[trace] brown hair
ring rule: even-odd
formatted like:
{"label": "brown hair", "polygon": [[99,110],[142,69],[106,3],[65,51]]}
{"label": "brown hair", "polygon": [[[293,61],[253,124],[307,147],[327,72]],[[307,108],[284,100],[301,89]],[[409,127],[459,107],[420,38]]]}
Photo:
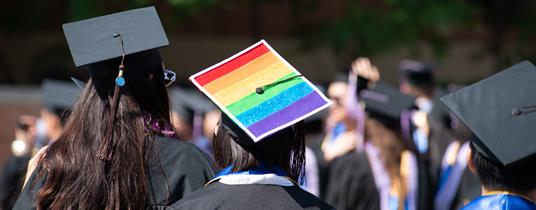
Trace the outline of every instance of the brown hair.
{"label": "brown hair", "polygon": [[257,143],[253,146],[243,145],[236,143],[245,140],[238,140],[233,138],[248,138],[247,136],[241,135],[235,136],[231,134],[234,131],[230,131],[220,124],[216,134],[213,139],[213,151],[216,164],[221,168],[227,167],[231,165],[233,166],[232,170],[233,172],[251,169],[257,167],[262,162],[268,165],[274,165],[281,168],[287,172],[290,178],[298,182],[300,177],[303,176],[305,163],[304,123],[301,121],[292,126],[277,132]]}
{"label": "brown hair", "polygon": [[[152,156],[151,148],[154,135],[146,126],[144,119],[148,117],[170,123],[168,98],[163,79],[160,56],[157,51],[150,51],[127,56],[127,64],[124,76],[127,84],[117,92],[113,81],[118,72],[117,67],[120,61],[116,59],[97,64],[90,67],[91,78],[75,105],[71,115],[67,121],[64,131],[58,140],[48,148],[42,160],[42,167],[37,176],[44,179],[44,184],[37,193],[36,205],[38,209],[105,209],[109,210],[130,209],[145,209],[149,203],[149,196],[147,166]],[[99,158],[97,154],[102,144],[109,144],[111,153],[109,160]],[[117,110],[113,115],[111,100],[117,96]],[[106,138],[106,132],[113,130],[111,138]]]}
{"label": "brown hair", "polygon": [[398,194],[399,200],[399,206],[403,206],[405,196],[406,188],[401,173],[401,161],[402,153],[406,147],[403,142],[399,130],[394,128],[392,125],[385,124],[380,121],[370,117],[367,117],[365,121],[365,129],[366,139],[371,143],[378,148],[381,157],[384,165],[388,172],[393,186],[400,193]]}

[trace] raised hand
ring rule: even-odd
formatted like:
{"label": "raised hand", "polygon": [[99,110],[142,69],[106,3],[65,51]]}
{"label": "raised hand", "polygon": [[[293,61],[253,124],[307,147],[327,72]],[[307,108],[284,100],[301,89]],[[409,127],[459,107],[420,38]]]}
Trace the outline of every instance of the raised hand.
{"label": "raised hand", "polygon": [[358,58],[352,62],[351,66],[352,72],[355,75],[360,76],[369,80],[369,81],[376,82],[380,79],[380,75],[378,70],[377,67],[372,64],[369,58],[365,57],[360,57]]}

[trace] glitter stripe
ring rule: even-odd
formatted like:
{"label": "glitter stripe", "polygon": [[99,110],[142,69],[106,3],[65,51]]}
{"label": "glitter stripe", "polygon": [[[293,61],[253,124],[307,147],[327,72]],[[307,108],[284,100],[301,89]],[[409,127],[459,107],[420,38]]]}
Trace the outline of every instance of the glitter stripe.
{"label": "glitter stripe", "polygon": [[272,130],[292,121],[300,118],[326,104],[326,102],[317,92],[313,92],[299,100],[279,111],[250,126],[249,125],[248,129],[251,133],[257,137]]}
{"label": "glitter stripe", "polygon": [[[262,103],[279,94],[289,88],[303,81],[301,78],[297,78],[290,81],[282,83],[267,89],[265,89],[263,94],[252,93],[249,95],[226,107],[232,114],[236,116],[241,114],[246,111]],[[275,82],[280,81],[291,77],[297,74],[293,72],[289,74]]]}
{"label": "glitter stripe", "polygon": [[270,51],[265,45],[261,44],[245,53],[230,61],[221,65],[218,67],[213,69],[206,73],[194,78],[201,86],[203,86],[218,78],[223,76],[229,73],[246,64],[264,54]]}
{"label": "glitter stripe", "polygon": [[299,100],[306,95],[314,91],[306,82],[302,82],[292,87],[262,103],[237,116],[237,119],[247,127],[281,110]]}

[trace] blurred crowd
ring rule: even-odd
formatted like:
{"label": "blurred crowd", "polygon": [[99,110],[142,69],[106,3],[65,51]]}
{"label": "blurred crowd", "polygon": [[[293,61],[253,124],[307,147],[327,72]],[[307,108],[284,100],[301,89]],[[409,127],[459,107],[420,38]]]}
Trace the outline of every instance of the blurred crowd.
{"label": "blurred crowd", "polygon": [[[327,87],[318,86],[334,103],[328,110],[321,112],[305,120],[306,142],[306,164],[302,187],[313,194],[339,209],[383,209],[387,206],[403,209],[435,209],[440,210],[457,209],[481,194],[478,178],[467,170],[468,142],[470,133],[465,125],[452,114],[439,101],[440,97],[461,87],[455,84],[441,89],[434,80],[435,69],[433,65],[413,60],[404,60],[399,63],[399,86],[383,82],[380,72],[369,58],[358,58],[336,76]],[[21,115],[18,119],[11,148],[12,155],[3,165],[0,176],[0,201],[3,209],[11,209],[25,181],[29,160],[42,148],[53,143],[61,133],[72,106],[82,89],[80,82],[46,80],[42,85],[44,101],[40,116]],[[172,87],[168,91],[172,107],[172,122],[181,139],[192,143],[212,157],[212,138],[221,113],[218,108],[198,90],[192,88]]]}

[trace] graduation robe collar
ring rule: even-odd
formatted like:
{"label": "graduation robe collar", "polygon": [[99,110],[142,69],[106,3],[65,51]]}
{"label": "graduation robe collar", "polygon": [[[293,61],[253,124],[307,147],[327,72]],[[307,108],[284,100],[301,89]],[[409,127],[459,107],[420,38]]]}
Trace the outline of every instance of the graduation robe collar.
{"label": "graduation robe collar", "polygon": [[536,204],[529,200],[528,200],[521,196],[517,195],[504,193],[498,194],[493,194],[481,196],[471,202],[462,208],[462,210],[479,210],[483,209],[496,210],[536,210]]}
{"label": "graduation robe collar", "polygon": [[278,167],[272,166],[269,167],[261,163],[261,165],[253,169],[235,172],[232,172],[232,165],[225,168],[217,174],[215,178],[206,184],[205,186],[217,181],[224,184],[233,185],[259,184],[268,185],[289,186],[293,186],[295,183],[288,177],[286,172]]}

